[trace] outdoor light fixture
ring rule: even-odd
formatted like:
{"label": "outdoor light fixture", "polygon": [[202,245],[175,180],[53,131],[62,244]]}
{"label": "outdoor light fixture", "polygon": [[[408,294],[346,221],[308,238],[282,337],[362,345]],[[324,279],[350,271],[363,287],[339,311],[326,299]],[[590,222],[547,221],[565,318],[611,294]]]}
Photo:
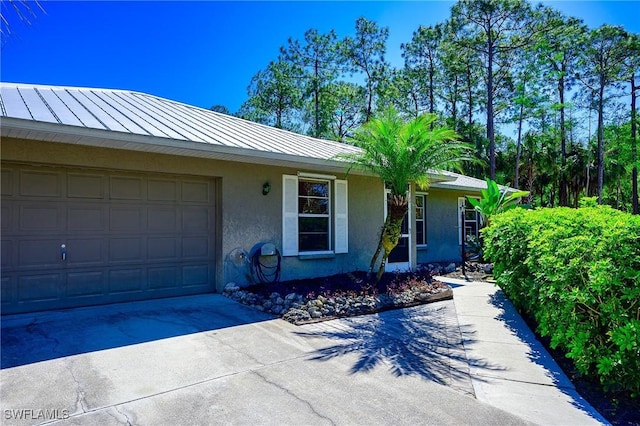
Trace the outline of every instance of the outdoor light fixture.
{"label": "outdoor light fixture", "polygon": [[271,190],[271,186],[269,182],[268,181],[264,183],[262,189],[262,193],[263,195],[267,195],[270,191]]}

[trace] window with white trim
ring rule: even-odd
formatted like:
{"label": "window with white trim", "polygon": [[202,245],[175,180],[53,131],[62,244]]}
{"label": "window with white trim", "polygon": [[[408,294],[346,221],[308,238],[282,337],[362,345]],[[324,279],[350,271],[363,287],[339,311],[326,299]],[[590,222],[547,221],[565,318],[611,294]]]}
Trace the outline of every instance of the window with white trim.
{"label": "window with white trim", "polygon": [[421,193],[417,193],[415,196],[415,208],[416,238],[416,246],[427,246],[427,230],[426,207],[426,198],[427,194]]}
{"label": "window with white trim", "polygon": [[283,255],[347,253],[348,246],[347,181],[335,179],[335,177],[318,175],[306,176],[283,175]]}
{"label": "window with white trim", "polygon": [[[473,236],[478,237],[481,223],[480,213],[471,205],[466,197],[460,197],[458,200],[458,223],[460,231],[459,234],[459,244],[462,244],[462,231],[464,228],[464,233],[465,237]],[[461,210],[464,207],[464,224],[461,224],[462,217]],[[473,198],[480,199],[477,197],[471,197]]]}

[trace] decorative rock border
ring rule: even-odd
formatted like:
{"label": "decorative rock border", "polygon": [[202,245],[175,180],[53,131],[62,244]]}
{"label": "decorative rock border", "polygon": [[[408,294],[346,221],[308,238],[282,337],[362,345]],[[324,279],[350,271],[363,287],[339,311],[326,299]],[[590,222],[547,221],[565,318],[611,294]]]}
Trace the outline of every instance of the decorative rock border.
{"label": "decorative rock border", "polygon": [[308,298],[296,293],[291,293],[284,295],[274,292],[267,297],[252,293],[242,289],[234,283],[227,284],[223,292],[225,296],[258,310],[279,316],[283,319],[297,325],[344,317],[354,316],[419,305],[453,298],[453,292],[449,286],[438,281],[434,281],[427,287],[410,287],[399,293],[394,294],[360,295],[342,294],[330,297],[320,295]]}

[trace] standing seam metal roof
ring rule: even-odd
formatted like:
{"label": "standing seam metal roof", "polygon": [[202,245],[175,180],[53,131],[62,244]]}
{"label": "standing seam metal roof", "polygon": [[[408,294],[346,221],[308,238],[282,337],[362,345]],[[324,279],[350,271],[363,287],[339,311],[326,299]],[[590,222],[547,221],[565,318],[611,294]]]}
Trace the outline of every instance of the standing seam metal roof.
{"label": "standing seam metal roof", "polygon": [[346,144],[314,138],[251,122],[231,116],[142,93],[122,90],[82,88],[6,83],[0,83],[0,110],[3,117],[94,129],[174,140],[204,143],[211,145],[290,155],[297,157],[330,160],[341,154],[359,152],[358,148]]}
{"label": "standing seam metal roof", "polygon": [[[56,130],[52,140],[59,141],[72,140],[70,128],[115,132],[120,134],[149,137],[170,142],[166,152],[178,150],[181,141],[204,144],[220,152],[221,158],[234,153],[238,156],[245,157],[257,153],[254,157],[266,158],[275,155],[283,155],[300,163],[319,164],[318,160],[335,160],[338,155],[360,152],[359,148],[347,144],[310,137],[248,121],[243,119],[143,93],[123,90],[53,86],[11,83],[0,83],[0,118],[18,119],[20,123],[32,122],[46,124],[61,125],[60,132]],[[437,188],[478,191],[487,187],[486,183],[481,180],[450,172],[438,172],[438,181],[430,186]],[[3,122],[5,128],[8,122]]]}

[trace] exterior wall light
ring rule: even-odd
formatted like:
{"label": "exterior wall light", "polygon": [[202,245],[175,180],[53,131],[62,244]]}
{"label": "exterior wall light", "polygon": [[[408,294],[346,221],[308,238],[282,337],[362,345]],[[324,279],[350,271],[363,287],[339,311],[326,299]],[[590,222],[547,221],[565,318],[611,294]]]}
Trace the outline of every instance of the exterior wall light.
{"label": "exterior wall light", "polygon": [[262,187],[262,193],[263,195],[267,195],[270,191],[271,190],[271,186],[269,182],[268,181],[264,183]]}

